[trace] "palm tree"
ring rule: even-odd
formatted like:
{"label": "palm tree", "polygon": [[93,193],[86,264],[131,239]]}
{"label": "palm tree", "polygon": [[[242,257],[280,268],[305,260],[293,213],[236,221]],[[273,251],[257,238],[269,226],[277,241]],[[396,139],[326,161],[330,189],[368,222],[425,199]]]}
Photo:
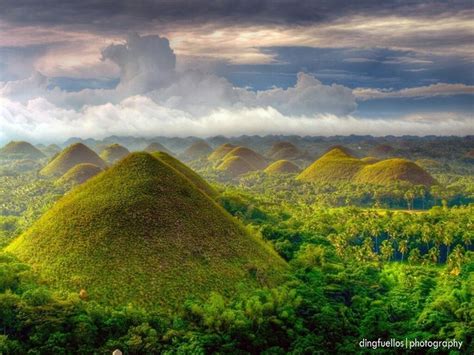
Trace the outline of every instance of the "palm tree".
{"label": "palm tree", "polygon": [[428,257],[432,262],[436,264],[438,260],[439,256],[439,251],[438,247],[435,246],[431,248],[428,253]]}
{"label": "palm tree", "polygon": [[384,260],[389,261],[393,255],[394,251],[393,244],[388,240],[384,240],[381,244],[381,253]]}
{"label": "palm tree", "polygon": [[408,251],[408,244],[407,240],[403,239],[405,240],[401,240],[398,244],[398,250],[402,255],[401,261],[403,262],[405,253]]}

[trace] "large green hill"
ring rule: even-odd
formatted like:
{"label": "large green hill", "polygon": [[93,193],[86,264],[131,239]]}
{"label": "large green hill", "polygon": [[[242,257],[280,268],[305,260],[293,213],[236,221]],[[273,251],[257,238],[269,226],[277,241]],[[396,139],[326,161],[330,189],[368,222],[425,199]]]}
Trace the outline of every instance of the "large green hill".
{"label": "large green hill", "polygon": [[96,153],[82,143],[76,143],[66,148],[45,166],[40,172],[42,175],[51,176],[61,176],[76,165],[86,163],[95,165],[101,168],[105,168],[106,164]]}
{"label": "large green hill", "polygon": [[160,304],[167,309],[177,308],[188,297],[204,298],[213,290],[230,296],[238,287],[249,288],[264,285],[273,286],[281,281],[287,264],[267,245],[249,234],[227,213],[183,175],[166,163],[146,153],[133,153],[108,170],[76,188],[60,200],[27,231],[11,243],[7,250],[25,262],[30,263],[55,289],[77,292],[83,289],[88,293],[88,299],[111,305],[138,304],[150,308]]}
{"label": "large green hill", "polygon": [[274,174],[283,174],[296,173],[300,171],[300,168],[295,164],[287,160],[278,160],[267,167],[264,171],[266,173],[271,175]]}
{"label": "large green hill", "polygon": [[38,149],[29,143],[24,141],[12,141],[0,149],[0,159],[13,159],[11,160],[20,159],[38,159],[45,158],[45,155]]}

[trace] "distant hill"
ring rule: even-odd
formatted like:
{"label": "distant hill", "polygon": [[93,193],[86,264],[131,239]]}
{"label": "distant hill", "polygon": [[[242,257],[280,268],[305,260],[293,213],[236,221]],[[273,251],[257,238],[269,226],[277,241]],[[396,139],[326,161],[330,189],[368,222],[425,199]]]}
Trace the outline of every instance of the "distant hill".
{"label": "distant hill", "polygon": [[144,151],[149,153],[162,152],[173,155],[173,153],[163,145],[162,144],[157,142],[152,142],[154,143],[150,143],[144,150]]}
{"label": "distant hill", "polygon": [[212,290],[227,295],[233,294],[237,289],[276,285],[284,279],[286,264],[266,243],[247,234],[246,230],[232,217],[180,173],[159,159],[143,152],[131,154],[106,171],[81,185],[62,198],[28,230],[9,245],[6,249],[38,271],[43,279],[55,289],[80,293],[81,288],[87,292],[89,300],[112,306],[139,305],[152,309],[162,305],[164,310],[176,309],[188,297],[206,298]]}
{"label": "distant hill", "polygon": [[201,158],[206,157],[213,152],[211,147],[206,141],[202,140],[197,140],[199,141],[194,142],[191,146],[186,149],[182,155],[184,159],[191,161],[191,160],[195,160]]}
{"label": "distant hill", "polygon": [[179,160],[164,152],[157,152],[152,154],[155,158],[159,159],[173,168],[190,180],[195,186],[210,197],[215,198],[218,194],[216,190],[198,174],[193,170],[186,165],[179,161]]}
{"label": "distant hill", "polygon": [[233,156],[225,159],[217,166],[217,170],[224,172],[232,177],[236,177],[243,174],[256,170],[248,161],[241,157],[237,156]]}
{"label": "distant hill", "polygon": [[216,148],[208,157],[208,160],[213,161],[218,161],[223,159],[229,152],[233,150],[236,146],[229,143],[225,143]]}
{"label": "distant hill", "polygon": [[380,161],[380,159],[374,157],[368,156],[369,157],[365,157],[361,159],[361,161],[368,164],[372,164]]}
{"label": "distant hill", "polygon": [[61,178],[57,180],[57,184],[62,185],[78,185],[83,183],[103,171],[103,169],[96,165],[91,164],[87,163],[83,163],[74,166],[64,174]]}
{"label": "distant hill", "polygon": [[12,141],[0,149],[0,159],[14,160],[29,159],[35,160],[38,159],[45,158],[45,156],[40,150],[29,143],[24,141]]}
{"label": "distant hill", "polygon": [[41,150],[46,156],[51,157],[57,154],[61,151],[61,149],[58,145],[54,144],[51,144],[47,146],[41,149]]}
{"label": "distant hill", "polygon": [[67,172],[70,169],[78,164],[87,163],[95,165],[101,168],[105,168],[106,164],[96,153],[82,143],[75,143],[65,149],[46,165],[40,172],[42,175],[49,176],[60,176]]}
{"label": "distant hill", "polygon": [[263,156],[251,149],[244,147],[236,147],[226,154],[223,159],[225,160],[229,158],[238,157],[245,159],[255,170],[260,170],[265,168],[268,164],[266,160]]}
{"label": "distant hill", "polygon": [[120,145],[115,143],[108,146],[100,153],[100,157],[105,161],[110,164],[112,164],[128,155],[130,153],[128,149]]}
{"label": "distant hill", "polygon": [[282,174],[297,173],[301,170],[300,169],[297,165],[287,160],[278,160],[267,167],[264,171],[268,174]]}
{"label": "distant hill", "polygon": [[388,159],[372,164],[366,166],[355,175],[354,180],[356,183],[385,185],[400,181],[401,181],[416,185],[421,185],[430,186],[436,183],[435,179],[432,176],[419,166],[413,162],[403,159]]}
{"label": "distant hill", "polygon": [[283,142],[277,142],[273,144],[271,148],[267,154],[268,157],[275,160],[279,160],[286,159],[284,160],[293,159],[297,159],[302,156],[302,152],[291,142],[281,141]]}
{"label": "distant hill", "polygon": [[387,157],[391,155],[395,152],[395,147],[394,149],[391,145],[385,144],[381,144],[376,146],[369,151],[369,154],[374,156],[377,157]]}
{"label": "distant hill", "polygon": [[367,164],[348,153],[348,150],[338,147],[329,151],[304,170],[297,178],[297,179],[310,182],[327,183],[344,181],[348,181],[355,176],[355,174]]}

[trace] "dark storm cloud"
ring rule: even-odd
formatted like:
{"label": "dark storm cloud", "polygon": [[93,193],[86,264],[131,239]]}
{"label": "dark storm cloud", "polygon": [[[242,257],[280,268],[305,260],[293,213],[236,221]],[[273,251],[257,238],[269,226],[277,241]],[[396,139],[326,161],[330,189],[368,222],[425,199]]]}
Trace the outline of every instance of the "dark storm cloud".
{"label": "dark storm cloud", "polygon": [[200,0],[189,1],[185,0],[143,0],[139,1],[121,0],[116,1],[108,0],[41,0],[0,0],[0,19],[10,23],[25,25],[74,25],[105,30],[126,30],[141,28],[148,22],[154,20],[162,22],[210,23],[221,22],[228,24],[301,24],[328,21],[349,15],[380,16],[395,15],[413,17],[425,17],[451,15],[472,9],[471,1],[390,1],[369,0],[361,1],[337,0],[312,1],[292,0],[220,0],[216,1]]}

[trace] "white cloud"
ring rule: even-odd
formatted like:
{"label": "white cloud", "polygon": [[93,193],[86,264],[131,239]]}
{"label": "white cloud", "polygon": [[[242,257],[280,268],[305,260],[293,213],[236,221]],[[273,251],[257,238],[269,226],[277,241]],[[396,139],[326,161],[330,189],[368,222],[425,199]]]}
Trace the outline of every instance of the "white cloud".
{"label": "white cloud", "polygon": [[409,88],[398,90],[370,88],[358,88],[353,90],[353,94],[357,97],[358,100],[382,99],[389,98],[399,98],[422,97],[447,96],[459,95],[463,94],[470,95],[474,95],[474,86],[459,83],[455,84],[437,83],[427,86]]}

